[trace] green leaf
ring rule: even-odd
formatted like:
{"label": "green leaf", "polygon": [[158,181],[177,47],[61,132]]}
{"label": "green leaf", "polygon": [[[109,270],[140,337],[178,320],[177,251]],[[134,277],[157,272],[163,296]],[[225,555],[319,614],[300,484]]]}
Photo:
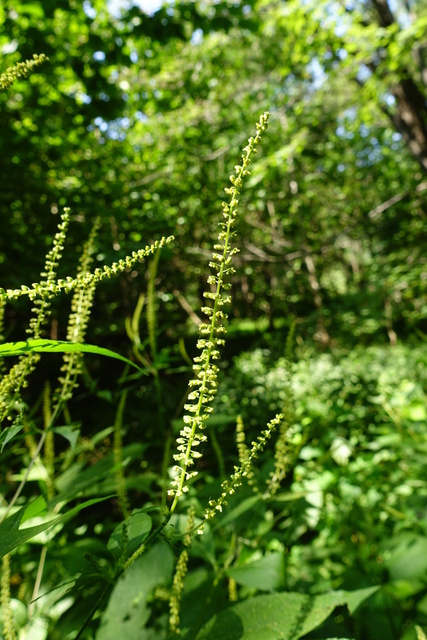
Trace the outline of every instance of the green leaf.
{"label": "green leaf", "polygon": [[16,435],[21,431],[24,425],[22,424],[15,424],[14,426],[8,427],[4,429],[0,436],[1,449],[0,453],[2,453],[6,444]]}
{"label": "green leaf", "polygon": [[46,506],[46,502],[43,496],[38,496],[35,500],[30,503],[26,508],[20,522],[21,525],[26,521],[32,518],[45,515],[47,511]]}
{"label": "green leaf", "polygon": [[75,448],[80,432],[80,425],[55,427],[54,426],[53,431],[57,433],[66,439],[69,442],[71,450]]}
{"label": "green leaf", "polygon": [[427,572],[427,537],[406,532],[403,532],[401,535],[393,539],[393,544],[387,550],[387,557],[385,563],[386,568],[389,572],[391,580],[408,580],[412,582],[416,579],[423,579]]}
{"label": "green leaf", "polygon": [[0,345],[0,357],[20,356],[26,353],[36,352],[41,353],[91,353],[120,360],[142,372],[147,375],[146,371],[128,359],[108,349],[88,344],[54,340],[42,339],[27,339],[29,340],[23,341],[5,343]]}
{"label": "green leaf", "polygon": [[123,524],[127,525],[127,534],[126,557],[130,557],[136,550],[148,535],[151,529],[152,524],[152,520],[148,514],[141,511],[135,511],[124,523],[120,523],[115,529],[108,542],[108,549],[114,553],[120,553],[123,536]]}
{"label": "green leaf", "polygon": [[153,629],[144,629],[150,617],[149,598],[154,588],[161,585],[167,585],[172,576],[174,564],[174,555],[167,543],[161,542],[151,548],[133,563],[130,567],[119,579],[115,586],[111,595],[99,629],[96,635],[96,640],[117,640],[117,638],[134,638],[139,640],[152,639],[161,640],[164,636],[159,628],[153,634]]}
{"label": "green leaf", "polygon": [[417,635],[417,640],[427,640],[426,637],[425,633],[423,632],[422,628],[417,625],[416,624],[415,628]]}
{"label": "green leaf", "polygon": [[43,498],[38,498],[31,504],[23,507],[0,523],[0,557],[2,557],[40,533],[57,524],[62,521],[71,517],[83,509],[111,497],[111,496],[89,500],[75,507],[62,515],[42,524],[26,528],[20,529],[20,525],[27,519],[41,514],[44,510],[46,505]]}
{"label": "green leaf", "polygon": [[284,585],[285,563],[284,553],[280,551],[276,551],[257,560],[244,565],[232,568],[226,571],[227,576],[233,578],[238,584],[258,589],[262,591],[275,591]]}
{"label": "green leaf", "polygon": [[[114,456],[111,454],[102,458],[95,463],[86,467],[83,461],[79,460],[66,469],[61,475],[57,477],[55,483],[58,493],[55,495],[54,502],[68,502],[80,495],[84,496],[93,495],[116,493],[116,483],[114,477]],[[130,459],[136,459],[144,449],[144,445],[137,443],[133,443],[123,448],[123,460],[130,456]]]}
{"label": "green leaf", "polygon": [[316,596],[310,596],[297,593],[285,593],[256,596],[225,610],[214,616],[198,633],[196,640],[268,640],[296,640],[317,627],[328,617],[337,606],[347,605],[351,614],[367,598],[376,591],[379,587],[371,587],[352,592],[338,591]]}
{"label": "green leaf", "polygon": [[224,526],[233,522],[247,512],[253,510],[258,503],[261,503],[261,498],[257,495],[244,499],[238,502],[237,506],[229,510],[219,521],[218,526]]}

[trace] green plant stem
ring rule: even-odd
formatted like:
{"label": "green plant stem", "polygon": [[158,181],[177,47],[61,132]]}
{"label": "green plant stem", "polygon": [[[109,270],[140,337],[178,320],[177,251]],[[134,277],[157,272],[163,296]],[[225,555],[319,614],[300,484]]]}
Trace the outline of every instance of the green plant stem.
{"label": "green plant stem", "polygon": [[168,491],[168,470],[171,458],[171,450],[173,437],[171,428],[169,428],[166,434],[166,438],[163,452],[162,467],[162,498],[161,502],[162,508],[166,507]]}
{"label": "green plant stem", "polygon": [[[203,368],[204,370],[200,392],[195,412],[196,419],[201,416],[203,412],[203,407],[209,386],[209,380],[210,376],[209,372],[211,363],[212,353],[215,347],[215,337],[221,303],[222,301],[221,296],[224,280],[224,273],[227,257],[230,250],[230,241],[234,222],[234,218],[230,215],[227,220],[225,240],[222,255],[215,294],[213,310],[210,324],[208,346]],[[175,510],[184,487],[188,464],[183,462],[183,468],[170,510],[171,515]],[[187,443],[184,460],[191,459],[191,453],[197,427],[197,422],[195,419],[192,426],[192,431]],[[237,205],[237,199],[234,192],[230,204],[231,211]]]}
{"label": "green plant stem", "polygon": [[127,397],[127,390],[122,392],[116,414],[114,429],[114,438],[113,451],[115,471],[115,478],[118,496],[119,505],[123,518],[127,519],[130,515],[129,511],[128,500],[126,489],[126,483],[123,471],[122,438],[123,415]]}

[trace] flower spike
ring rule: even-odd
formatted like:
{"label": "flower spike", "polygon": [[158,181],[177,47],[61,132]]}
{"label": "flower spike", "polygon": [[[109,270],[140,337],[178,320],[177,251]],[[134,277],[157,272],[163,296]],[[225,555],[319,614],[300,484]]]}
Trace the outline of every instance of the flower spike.
{"label": "flower spike", "polygon": [[250,137],[241,157],[241,164],[235,167],[235,174],[230,176],[231,186],[224,189],[230,197],[229,202],[222,202],[223,220],[219,223],[220,231],[209,265],[214,272],[207,278],[210,289],[204,293],[205,300],[211,301],[211,306],[201,307],[208,321],[199,326],[200,339],[197,344],[201,354],[194,358],[193,370],[194,376],[189,385],[192,390],[188,397],[189,402],[184,407],[187,413],[184,417],[184,425],[177,440],[177,453],[173,456],[176,463],[173,469],[175,475],[168,494],[174,497],[170,510],[173,514],[179,499],[188,489],[188,481],[197,475],[197,471],[189,471],[195,460],[202,457],[198,447],[208,439],[203,432],[212,409],[211,405],[217,389],[218,366],[213,362],[221,357],[218,347],[224,344],[223,336],[226,332],[223,322],[227,317],[223,307],[231,302],[230,296],[223,294],[231,285],[226,279],[236,271],[231,265],[233,256],[238,252],[238,248],[232,248],[231,243],[235,234],[234,228],[238,210],[238,198],[244,177],[249,175],[248,167],[261,139],[261,135],[266,129],[270,113],[262,114],[256,126],[257,132],[255,137]]}

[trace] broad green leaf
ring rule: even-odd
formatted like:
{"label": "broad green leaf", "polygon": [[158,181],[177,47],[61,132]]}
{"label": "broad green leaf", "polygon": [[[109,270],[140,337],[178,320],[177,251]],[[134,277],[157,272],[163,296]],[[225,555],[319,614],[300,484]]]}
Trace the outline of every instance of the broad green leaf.
{"label": "broad green leaf", "polygon": [[238,584],[258,589],[262,591],[275,591],[284,585],[285,562],[284,553],[280,551],[276,551],[257,560],[244,565],[232,568],[226,571],[227,576],[233,578]]}
{"label": "broad green leaf", "polygon": [[125,638],[143,640],[147,639],[160,640],[165,636],[160,629],[144,629],[150,617],[150,608],[148,604],[148,600],[154,588],[158,586],[167,585],[171,579],[174,565],[174,555],[167,543],[161,542],[151,548],[133,563],[126,572],[120,577],[113,590],[99,629],[96,635],[96,640],[117,640],[117,638]]}
{"label": "broad green leaf", "polygon": [[407,580],[413,583],[417,579],[423,579],[427,571],[427,537],[406,532],[404,532],[394,539],[392,547],[387,550],[387,557],[384,564],[389,572],[391,580]]}
{"label": "broad green leaf", "polygon": [[[56,479],[55,484],[58,492],[54,497],[55,502],[69,501],[80,495],[95,495],[100,493],[103,495],[117,492],[116,481],[114,475],[114,456],[111,454],[100,459],[94,464],[85,467],[85,463],[79,460],[73,464],[67,469]],[[144,445],[140,443],[133,443],[123,448],[123,459],[129,458],[136,459],[144,449]]]}
{"label": "broad green leaf", "polygon": [[261,640],[296,640],[317,627],[328,617],[337,606],[347,605],[351,614],[367,598],[376,591],[379,587],[371,587],[352,592],[338,591],[316,596],[310,596],[297,593],[279,593],[268,595],[256,596],[223,611],[212,618],[198,633],[195,640]]}
{"label": "broad green leaf", "polygon": [[0,345],[0,357],[20,356],[20,355],[33,352],[42,353],[91,353],[120,360],[146,374],[146,371],[128,359],[108,349],[89,344],[43,339],[27,339],[29,340],[5,343]]}
{"label": "broad green leaf", "polygon": [[68,519],[83,509],[97,503],[107,499],[112,496],[109,496],[87,501],[77,506],[60,516],[36,526],[20,529],[21,523],[28,518],[27,514],[30,509],[30,518],[40,514],[43,510],[44,500],[37,499],[29,505],[23,507],[0,523],[0,557],[2,557],[40,533],[66,519]]}
{"label": "broad green leaf", "polygon": [[135,511],[124,523],[119,524],[115,529],[108,542],[108,549],[113,552],[120,553],[122,544],[123,534],[123,524],[127,524],[127,533],[126,556],[128,558],[133,554],[150,532],[152,524],[152,520],[147,513],[140,511]]}
{"label": "broad green leaf", "polygon": [[11,426],[4,429],[0,436],[1,449],[0,453],[2,453],[6,444],[16,435],[21,431],[24,425],[22,424],[16,424],[13,426]]}
{"label": "broad green leaf", "polygon": [[44,13],[43,9],[41,5],[37,3],[31,3],[27,4],[24,4],[20,5],[20,10],[23,14],[27,14],[29,15],[34,19],[40,19],[44,17]]}

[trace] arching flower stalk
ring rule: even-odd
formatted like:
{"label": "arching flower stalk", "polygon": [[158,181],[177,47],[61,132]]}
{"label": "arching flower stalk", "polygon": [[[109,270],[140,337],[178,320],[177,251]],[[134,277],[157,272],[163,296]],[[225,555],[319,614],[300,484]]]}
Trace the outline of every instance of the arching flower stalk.
{"label": "arching flower stalk", "polygon": [[238,209],[238,200],[244,177],[250,174],[248,167],[260,141],[262,133],[266,130],[270,113],[265,112],[256,126],[257,130],[256,136],[250,138],[242,154],[242,164],[235,166],[235,174],[230,176],[231,187],[225,189],[226,194],[230,196],[229,202],[223,202],[223,219],[219,224],[221,228],[209,265],[214,273],[207,278],[211,289],[203,294],[206,299],[212,301],[210,306],[202,306],[202,312],[207,316],[207,321],[199,325],[200,336],[197,345],[201,352],[194,360],[193,368],[194,376],[189,385],[192,389],[188,397],[189,403],[184,406],[187,413],[184,417],[184,426],[177,439],[178,451],[174,456],[176,464],[173,469],[176,475],[172,482],[168,494],[174,497],[170,510],[172,515],[179,499],[188,489],[188,481],[198,473],[191,469],[195,460],[202,456],[199,450],[200,445],[207,440],[203,432],[212,409],[211,404],[217,389],[218,366],[214,362],[220,358],[219,348],[224,344],[225,327],[223,322],[227,317],[223,307],[231,302],[231,297],[223,293],[232,286],[227,280],[235,271],[231,264],[233,256],[239,251],[231,246]]}
{"label": "arching flower stalk", "polygon": [[[240,466],[235,466],[233,474],[221,484],[222,492],[218,499],[211,499],[204,515],[205,521],[212,519],[218,512],[222,512],[223,507],[227,506],[229,496],[233,495],[238,487],[242,485],[244,478],[250,477],[254,466],[254,462],[264,449],[268,441],[281,423],[283,419],[283,414],[277,414],[267,425],[266,429],[262,431],[255,441],[251,442],[251,448],[247,453],[244,460],[240,460]],[[198,528],[198,533],[202,535],[205,522],[202,522]]]}
{"label": "arching flower stalk", "polygon": [[77,288],[86,288],[118,275],[128,269],[133,267],[136,263],[141,262],[161,248],[174,240],[174,236],[168,236],[155,241],[151,245],[147,245],[145,248],[134,251],[123,259],[113,263],[109,266],[105,265],[101,268],[96,268],[92,273],[79,273],[75,278],[68,276],[64,279],[59,279],[54,282],[50,282],[33,283],[31,287],[22,285],[20,289],[9,289],[5,290],[0,287],[0,300],[16,300],[23,296],[28,296],[29,300],[34,300],[39,297],[43,298],[47,298],[58,295],[62,292],[68,293]]}

